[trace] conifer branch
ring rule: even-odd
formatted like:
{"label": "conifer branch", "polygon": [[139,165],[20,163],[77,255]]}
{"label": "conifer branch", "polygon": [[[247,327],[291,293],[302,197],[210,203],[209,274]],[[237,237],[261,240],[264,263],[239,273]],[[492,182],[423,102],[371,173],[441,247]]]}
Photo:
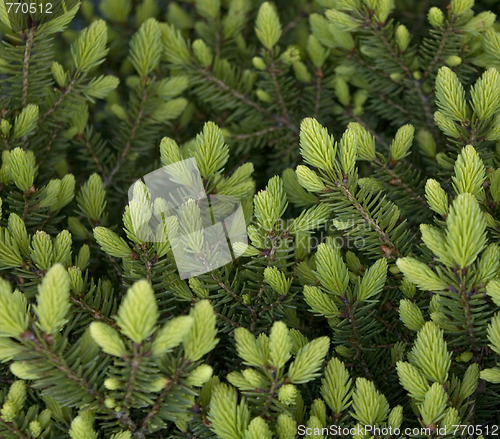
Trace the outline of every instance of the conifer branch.
{"label": "conifer branch", "polygon": [[203,68],[199,68],[203,75],[217,86],[221,90],[229,93],[243,103],[253,108],[259,112],[267,116],[272,119],[274,119],[286,126],[294,133],[298,133],[298,128],[291,122],[286,118],[272,113],[248,97],[242,94],[233,88],[227,85],[226,83],[215,76],[208,70]]}
{"label": "conifer branch", "polygon": [[241,297],[240,297],[229,287],[217,276],[216,276],[212,273],[210,273],[211,276],[213,280],[217,282],[217,284],[233,297],[236,300],[241,303],[242,303]]}
{"label": "conifer branch", "polygon": [[63,123],[59,121],[53,131],[49,141],[45,149],[45,151],[40,160],[40,162],[39,166],[41,166],[45,161],[49,155],[50,152],[54,143],[63,127]]}
{"label": "conifer branch", "polygon": [[66,377],[78,385],[78,387],[86,393],[92,396],[100,406],[108,412],[110,412],[119,420],[121,424],[125,425],[129,428],[135,428],[135,424],[130,417],[124,414],[115,412],[105,406],[105,396],[100,392],[96,388],[77,372],[71,369],[62,358],[43,344],[35,335],[35,334],[28,330],[20,336],[29,343],[33,349],[47,359],[49,363],[62,373]]}
{"label": "conifer branch", "polygon": [[0,424],[7,428],[8,431],[17,438],[22,439],[29,439],[29,437],[24,434],[19,428],[17,428],[13,422],[7,422],[7,421],[3,419],[2,415],[0,413]]}
{"label": "conifer branch", "polygon": [[126,385],[125,392],[126,392],[123,401],[123,407],[127,409],[133,404],[132,396],[136,386],[136,382],[138,373],[141,363],[143,356],[141,352],[141,347],[142,347],[140,343],[133,343],[133,352],[132,357],[128,359],[130,366],[130,372],[128,381]]}
{"label": "conifer branch", "polygon": [[217,316],[218,317],[226,322],[231,326],[234,328],[237,328],[242,326],[237,322],[233,320],[221,313],[217,311],[215,311],[215,312]]}
{"label": "conifer branch", "polygon": [[376,162],[381,168],[391,179],[389,183],[392,185],[400,187],[404,189],[411,199],[417,201],[426,208],[428,208],[428,204],[422,194],[417,193],[414,189],[405,182],[402,177],[395,172],[391,167],[390,164],[388,165],[380,160],[376,160]]}
{"label": "conifer branch", "polygon": [[144,264],[146,271],[146,276],[149,283],[152,284],[153,282],[153,276],[151,268],[152,266],[152,262],[149,258],[149,254],[148,247],[147,245],[141,245],[140,248],[143,254],[144,258],[145,259]]}
{"label": "conifer branch", "polygon": [[290,117],[285,103],[283,97],[277,78],[277,74],[278,70],[277,70],[274,58],[270,50],[268,50],[270,61],[269,72],[270,72],[275,91],[277,95],[280,106],[283,114],[283,118],[290,123]]}
{"label": "conifer branch", "polygon": [[[266,267],[270,267],[274,261],[275,255],[277,248],[277,241],[280,236],[281,235],[272,237],[272,244],[271,248],[269,252],[268,259]],[[255,326],[259,310],[259,309],[256,303],[253,307],[250,307],[251,313],[251,319],[250,332],[253,332],[255,330]],[[263,279],[260,286],[256,296],[256,301],[259,301],[264,291],[266,285],[266,281],[267,280]]]}
{"label": "conifer branch", "polygon": [[99,310],[90,306],[82,301],[82,300],[74,296],[69,296],[72,303],[92,316],[93,320],[102,321],[113,328],[118,329],[118,325],[113,319],[106,316]]}
{"label": "conifer branch", "polygon": [[352,106],[346,106],[345,109],[344,114],[350,118],[351,118],[361,125],[375,138],[377,142],[381,145],[388,151],[390,150],[389,144],[358,115],[354,113]]}
{"label": "conifer branch", "polygon": [[29,205],[32,196],[36,191],[34,187],[33,187],[23,193],[24,200],[24,204],[22,216],[23,221],[27,220],[28,211],[29,213],[30,203]]}
{"label": "conifer branch", "polygon": [[[414,199],[426,207],[428,206],[421,193],[420,194],[405,182],[402,177],[397,174],[394,169],[377,158],[375,161],[391,179],[406,191],[412,199]],[[347,106],[345,114],[352,118],[366,129],[376,140],[380,144],[388,151],[390,150],[389,144],[376,132],[361,118],[352,111],[352,107]],[[406,158],[404,158],[405,161],[410,167],[417,168],[420,172],[422,169],[416,166]]]}
{"label": "conifer branch", "polygon": [[35,334],[30,331],[27,331],[22,334],[22,338],[30,343],[35,351],[47,358],[51,365],[55,367],[69,379],[79,386],[83,390],[90,395],[95,396],[100,404],[104,405],[104,395],[99,392],[93,385],[89,383],[87,379],[81,376],[75,371],[70,368],[62,358],[46,346],[37,338]]}
{"label": "conifer branch", "polygon": [[151,409],[144,418],[140,424],[140,428],[135,431],[134,434],[137,438],[142,439],[149,430],[149,425],[154,416],[158,414],[160,410],[163,403],[172,389],[179,384],[179,381],[189,363],[190,362],[185,359],[184,358],[179,367],[176,368],[174,376],[170,378],[168,383],[165,387],[160,393],[156,399]]}
{"label": "conifer branch", "polygon": [[380,227],[378,223],[363,206],[356,198],[346,185],[339,181],[335,181],[335,184],[341,191],[351,203],[355,209],[359,212],[364,219],[366,223],[371,225],[372,229],[380,236],[381,245],[388,244],[389,250],[388,255],[385,251],[387,257],[394,258],[403,257],[402,253],[398,249],[395,243],[391,241],[391,240],[387,233]]}
{"label": "conifer branch", "polygon": [[269,112],[257,103],[246,96],[240,93],[236,90],[227,85],[226,83],[218,78],[214,75],[208,70],[200,67],[199,70],[206,78],[212,82],[221,90],[225,92],[229,92],[232,96],[236,98],[245,104],[255,109],[261,113],[267,114]]}
{"label": "conifer branch", "polygon": [[91,155],[92,159],[94,162],[101,175],[104,177],[105,173],[103,165],[102,165],[97,156],[86,132],[77,137],[84,142],[84,144]]}
{"label": "conifer branch", "polygon": [[440,136],[439,137],[439,132],[434,122],[434,116],[431,108],[429,103],[430,97],[425,95],[422,89],[421,85],[423,81],[415,79],[413,82],[416,91],[422,104],[423,109],[424,111],[426,126],[430,128],[436,141],[438,141]]}
{"label": "conifer branch", "polygon": [[423,73],[421,78],[421,82],[423,82],[430,76],[438,62],[440,61],[442,54],[447,44],[449,39],[453,32],[454,26],[457,18],[454,14],[452,18],[445,30],[441,39],[440,44],[431,61]]}
{"label": "conifer branch", "polygon": [[104,187],[107,187],[114,177],[114,176],[120,169],[123,163],[131,149],[136,135],[137,130],[139,127],[144,115],[145,107],[148,95],[148,90],[146,86],[143,90],[137,115],[135,118],[126,143],[121,153],[118,158],[117,162],[111,171],[104,179],[103,183]]}
{"label": "conifer branch", "polygon": [[407,109],[403,107],[395,102],[385,94],[379,91],[374,91],[374,94],[381,100],[408,117],[408,120],[411,120],[412,116],[411,112]]}
{"label": "conifer branch", "polygon": [[421,88],[421,82],[413,78],[413,74],[409,68],[399,55],[383,33],[382,29],[369,18],[366,18],[365,26],[367,23],[377,36],[388,52],[403,71],[406,77],[413,85],[422,104],[424,110],[426,125],[430,127],[434,130],[435,138],[439,138],[436,134],[435,127],[433,121],[433,114],[428,103],[429,98],[425,96]]}
{"label": "conifer branch", "polygon": [[394,60],[404,72],[407,78],[413,78],[413,74],[406,64],[401,58],[384,34],[381,28],[371,19],[368,16],[366,19],[365,25],[369,25],[372,30],[377,37],[384,46],[389,54],[391,55]]}
{"label": "conifer branch", "polygon": [[269,391],[265,402],[262,410],[260,414],[260,416],[266,418],[269,410],[271,406],[273,400],[276,396],[276,393],[279,388],[276,370],[271,370],[271,374],[273,377]]}

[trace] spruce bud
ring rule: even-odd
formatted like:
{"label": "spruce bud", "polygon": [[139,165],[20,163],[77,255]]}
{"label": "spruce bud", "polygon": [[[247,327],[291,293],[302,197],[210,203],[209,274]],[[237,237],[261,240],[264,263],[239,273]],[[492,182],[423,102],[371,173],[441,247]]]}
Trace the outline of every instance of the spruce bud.
{"label": "spruce bud", "polygon": [[41,378],[38,372],[38,367],[29,363],[21,361],[16,361],[10,364],[10,372],[17,377],[23,380],[33,380]]}
{"label": "spruce bud", "polygon": [[430,208],[437,213],[443,216],[448,213],[448,197],[445,191],[437,181],[433,179],[428,179],[426,183],[425,188],[426,198]]}
{"label": "spruce bud", "polygon": [[287,65],[291,65],[296,62],[300,61],[301,57],[300,56],[300,51],[298,47],[294,45],[291,45],[281,54],[280,59],[283,63]]}
{"label": "spruce bud", "polygon": [[193,52],[196,58],[202,67],[208,68],[212,64],[213,56],[210,49],[202,39],[196,39],[192,45]]}
{"label": "spruce bud", "polygon": [[267,267],[264,271],[264,277],[266,281],[275,291],[281,295],[286,295],[291,285],[292,278],[287,279],[284,273],[275,267]]}
{"label": "spruce bud", "polygon": [[297,423],[294,418],[286,414],[279,414],[277,421],[277,427],[276,427],[279,439],[293,439],[296,437],[297,427]]}
{"label": "spruce bud", "polygon": [[121,383],[115,378],[107,378],[104,382],[104,386],[109,390],[116,390],[120,388],[121,387]]}
{"label": "spruce bud", "polygon": [[56,61],[52,63],[51,67],[51,71],[54,78],[59,87],[65,87],[67,83],[67,75],[62,65]]}
{"label": "spruce bud", "polygon": [[297,396],[297,387],[292,384],[285,384],[279,389],[278,393],[278,397],[279,401],[288,406],[294,404]]}
{"label": "spruce bud", "polygon": [[451,7],[453,14],[459,16],[463,14],[474,6],[474,0],[452,0],[451,3]]}
{"label": "spruce bud", "polygon": [[83,287],[84,283],[83,280],[82,273],[79,267],[73,266],[68,268],[68,274],[70,281],[70,285],[71,291],[73,291],[77,295],[83,291]]}
{"label": "spruce bud", "polygon": [[97,439],[98,436],[92,425],[94,420],[88,416],[80,415],[73,419],[71,426],[68,433],[71,439]]}
{"label": "spruce bud", "polygon": [[388,425],[393,429],[397,429],[401,426],[403,419],[403,410],[402,406],[398,405],[397,406],[393,408],[389,414],[388,419]]}
{"label": "spruce bud", "polygon": [[308,38],[307,45],[307,51],[310,58],[316,68],[321,68],[325,60],[328,55],[328,51],[323,47],[319,41],[315,36],[311,34]]}
{"label": "spruce bud", "polygon": [[0,412],[5,422],[9,422],[13,421],[15,417],[19,414],[22,409],[26,399],[26,386],[25,381],[14,381],[10,388],[4,403]]}
{"label": "spruce bud", "polygon": [[396,82],[400,80],[404,77],[404,74],[400,72],[394,72],[389,75],[390,79]]}
{"label": "spruce bud", "polygon": [[93,232],[95,238],[97,242],[100,246],[103,251],[111,256],[116,257],[124,258],[130,256],[131,250],[128,245],[123,238],[119,237],[116,233],[105,227],[100,226],[95,228]]}
{"label": "spruce bud", "polygon": [[38,121],[39,113],[39,106],[32,104],[28,104],[15,119],[14,124],[14,130],[12,134],[13,139],[20,138],[31,133],[36,127]]}
{"label": "spruce bud", "polygon": [[[455,428],[452,426],[460,424],[461,420],[461,418],[456,408],[452,407],[449,407],[446,411],[444,416],[440,422],[440,427],[445,426],[445,427],[448,431],[452,428]],[[484,438],[483,436],[479,436],[478,438]]]}
{"label": "spruce bud", "polygon": [[446,57],[445,62],[446,64],[451,67],[455,67],[461,64],[462,60],[462,58],[458,56],[454,55],[453,55]]}
{"label": "spruce bud", "polygon": [[113,356],[122,357],[126,351],[125,346],[123,342],[120,337],[119,333],[113,328],[109,326],[102,322],[92,322],[90,326],[90,333],[95,342],[99,345],[104,352]]}
{"label": "spruce bud", "polygon": [[302,165],[298,165],[296,171],[297,177],[299,182],[302,187],[311,192],[321,192],[326,188],[324,184],[318,175],[312,170],[306,166]]}
{"label": "spruce bud", "polygon": [[298,62],[293,63],[293,67],[295,75],[296,78],[300,81],[307,83],[311,82],[312,76],[308,70],[306,65],[302,62],[300,61],[296,61]]}
{"label": "spruce bud", "polygon": [[255,31],[258,38],[265,48],[271,50],[280,39],[282,32],[280,20],[274,8],[270,2],[264,2],[260,7],[257,16],[255,26]]}
{"label": "spruce bud", "polygon": [[351,32],[356,30],[359,28],[359,24],[354,18],[347,14],[338,10],[334,9],[330,9],[325,12],[325,16],[335,25],[335,27],[341,31],[347,32]]}
{"label": "spruce bud", "polygon": [[334,80],[334,84],[335,92],[340,103],[345,106],[349,105],[350,101],[350,96],[349,87],[346,81],[342,78],[340,76],[336,76]]}
{"label": "spruce bud", "polygon": [[158,310],[156,300],[151,286],[147,280],[143,279],[136,282],[129,288],[119,308],[118,313],[115,319],[120,327],[120,332],[136,343],[140,343],[152,333],[155,327],[158,316]]}
{"label": "spruce bud", "polygon": [[48,334],[54,334],[59,331],[67,321],[66,316],[70,308],[69,298],[70,296],[70,280],[68,274],[65,269],[61,264],[54,264],[47,273],[38,288],[37,303],[35,309],[38,319],[37,326],[43,331]]}
{"label": "spruce bud", "polygon": [[411,146],[413,141],[414,135],[414,128],[412,124],[407,124],[400,128],[399,128],[393,141],[390,146],[390,152],[392,160],[400,160],[408,155]]}
{"label": "spruce bud", "polygon": [[420,407],[420,413],[423,419],[424,425],[428,426],[432,424],[441,417],[447,405],[448,396],[443,387],[439,382],[434,382],[431,387],[426,393],[422,404]]}
{"label": "spruce bud", "polygon": [[125,110],[121,105],[117,104],[112,104],[110,108],[111,112],[118,118],[125,121],[128,119],[128,116]]}
{"label": "spruce bud", "polygon": [[77,217],[70,217],[72,216],[68,217],[68,227],[72,234],[77,238],[83,238],[87,237],[87,230],[85,227]]}
{"label": "spruce bud", "polygon": [[444,134],[450,137],[456,138],[460,138],[460,133],[455,123],[451,118],[447,116],[441,111],[436,111],[434,114],[434,120],[436,124]]}
{"label": "spruce bud", "polygon": [[441,28],[443,24],[444,20],[444,15],[442,11],[442,10],[437,7],[431,7],[428,13],[428,19],[430,24],[435,28]]}
{"label": "spruce bud", "polygon": [[468,352],[464,352],[460,354],[456,357],[456,360],[460,362],[469,362],[473,357],[473,353],[469,351]]}
{"label": "spruce bud", "polygon": [[194,387],[200,387],[204,385],[212,376],[213,370],[211,366],[204,364],[199,366],[191,372],[187,379],[187,384],[188,384]]}
{"label": "spruce bud", "polygon": [[474,33],[482,32],[490,28],[494,25],[496,19],[496,15],[490,11],[485,11],[480,13],[471,19],[463,28],[464,31]]}
{"label": "spruce bud", "polygon": [[11,123],[7,120],[6,119],[2,119],[0,123],[0,131],[4,137],[8,137],[12,127]]}
{"label": "spruce bud", "polygon": [[258,99],[264,102],[268,103],[272,102],[271,96],[265,91],[261,89],[257,89],[256,92]]}
{"label": "spruce bud", "polygon": [[42,429],[39,422],[36,420],[29,422],[28,430],[33,438],[37,438],[42,433]]}
{"label": "spruce bud", "polygon": [[423,326],[425,322],[423,316],[419,307],[413,302],[407,299],[400,300],[399,311],[400,318],[406,327],[411,330],[418,331]]}

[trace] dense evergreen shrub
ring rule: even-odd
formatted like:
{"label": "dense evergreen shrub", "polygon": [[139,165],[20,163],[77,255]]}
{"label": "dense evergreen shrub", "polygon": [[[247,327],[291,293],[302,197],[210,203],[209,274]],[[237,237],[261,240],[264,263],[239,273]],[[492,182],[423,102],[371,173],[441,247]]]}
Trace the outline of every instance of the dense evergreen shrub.
{"label": "dense evergreen shrub", "polygon": [[[147,0],[55,1],[33,1],[42,12],[30,14],[4,0],[0,4],[0,142],[2,149],[0,176],[0,438],[205,438],[240,439],[450,437],[495,437],[500,434],[500,32],[497,1],[327,0],[189,0],[167,1]],[[134,199],[127,198],[130,186],[144,175],[188,158],[195,158],[206,194],[236,197],[242,205],[249,245],[234,242],[235,262],[189,278],[180,277],[171,240],[143,239],[136,227],[160,209],[143,184],[135,185]],[[202,213],[197,203],[186,203],[181,224],[164,215],[158,230],[170,236],[177,226],[194,233]],[[195,260],[202,257],[201,241],[185,248]]]}

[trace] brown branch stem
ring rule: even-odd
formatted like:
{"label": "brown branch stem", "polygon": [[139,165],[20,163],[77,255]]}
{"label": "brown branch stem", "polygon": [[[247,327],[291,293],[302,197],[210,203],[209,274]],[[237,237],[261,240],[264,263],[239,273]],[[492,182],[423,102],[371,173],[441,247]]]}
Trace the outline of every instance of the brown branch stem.
{"label": "brown branch stem", "polygon": [[180,367],[176,369],[175,374],[165,388],[161,392],[157,398],[150,412],[146,415],[141,424],[140,428],[134,434],[137,438],[141,439],[145,438],[145,435],[148,431],[149,424],[152,419],[161,409],[161,405],[164,401],[172,389],[178,382],[180,378],[184,371],[184,368],[190,363],[183,363]]}
{"label": "brown branch stem", "polygon": [[384,243],[389,245],[392,248],[390,253],[391,257],[396,258],[401,257],[402,255],[385,231],[381,229],[380,225],[371,216],[364,208],[361,204],[351,192],[348,188],[339,181],[334,182],[336,185],[351,203],[356,210],[361,214],[367,224],[370,224],[375,232],[379,235],[379,239]]}
{"label": "brown branch stem", "polygon": [[229,93],[236,98],[245,104],[251,107],[270,118],[274,118],[275,119],[282,124],[286,126],[295,133],[299,132],[298,128],[288,120],[278,115],[272,113],[251,99],[234,89],[230,87],[224,82],[215,76],[207,69],[200,68],[200,70],[206,78],[212,82],[221,90]]}
{"label": "brown branch stem", "polygon": [[137,130],[141,122],[144,115],[145,105],[148,96],[147,92],[147,88],[145,88],[142,95],[138,113],[132,126],[130,134],[123,150],[119,157],[115,166],[111,171],[107,177],[106,176],[103,183],[104,187],[108,186],[111,181],[122,165],[132,146],[134,141]]}
{"label": "brown branch stem", "polygon": [[22,73],[22,103],[23,107],[26,107],[28,103],[29,77],[29,69],[30,59],[34,41],[36,30],[36,26],[34,26],[29,29],[28,35],[26,39],[26,44],[24,54],[23,66]]}
{"label": "brown branch stem", "polygon": [[118,325],[113,319],[103,315],[101,311],[97,309],[93,308],[87,304],[84,303],[79,299],[71,295],[70,300],[73,304],[77,306],[82,310],[87,312],[92,315],[93,318],[98,321],[102,321],[108,325],[118,329]]}

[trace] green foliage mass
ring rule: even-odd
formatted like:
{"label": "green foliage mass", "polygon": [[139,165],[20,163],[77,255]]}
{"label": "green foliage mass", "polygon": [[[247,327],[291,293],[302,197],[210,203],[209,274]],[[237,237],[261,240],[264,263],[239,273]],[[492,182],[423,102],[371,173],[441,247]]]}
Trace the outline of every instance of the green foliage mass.
{"label": "green foliage mass", "polygon": [[[500,26],[497,1],[327,0],[175,0],[88,0],[63,3],[57,14],[22,16],[0,2],[0,438],[88,439],[177,438],[267,439],[324,438],[331,427],[357,430],[346,435],[354,438],[459,437],[452,425],[484,426],[462,437],[493,437],[500,421]],[[223,267],[184,280],[179,273],[169,239],[145,241],[135,226],[162,206],[150,203],[145,185],[135,185],[134,200],[127,202],[128,188],[151,171],[194,157],[207,194],[236,197],[241,203],[250,245],[233,246],[241,256]],[[201,211],[195,203],[188,203],[182,212],[185,230],[195,229]],[[163,216],[159,231],[167,234],[182,226]],[[390,429],[394,432],[371,434],[367,426]],[[422,428],[422,434],[406,433],[406,428]]]}

